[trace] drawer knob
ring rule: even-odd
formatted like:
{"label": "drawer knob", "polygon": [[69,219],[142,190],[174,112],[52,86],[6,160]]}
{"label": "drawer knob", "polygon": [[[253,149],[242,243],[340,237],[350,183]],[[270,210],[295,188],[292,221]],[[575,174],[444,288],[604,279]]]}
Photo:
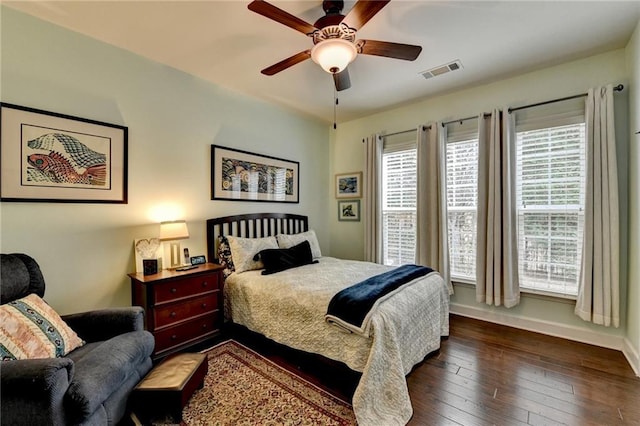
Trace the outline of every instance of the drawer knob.
{"label": "drawer knob", "polygon": [[202,324],[202,328],[205,329],[207,328],[207,324],[205,323],[206,324]]}
{"label": "drawer knob", "polygon": [[177,334],[176,336],[175,334],[171,336],[172,341],[173,340],[176,340],[177,338]]}
{"label": "drawer knob", "polygon": [[201,307],[204,309],[208,306],[207,305],[206,303],[202,303]]}
{"label": "drawer knob", "polygon": [[171,288],[171,293],[176,293],[177,292],[177,288]]}
{"label": "drawer knob", "polygon": [[202,283],[202,287],[206,287],[208,286],[208,282],[207,281],[203,281]]}
{"label": "drawer knob", "polygon": [[170,313],[170,317],[172,317],[172,318],[176,316],[176,312],[174,311]]}

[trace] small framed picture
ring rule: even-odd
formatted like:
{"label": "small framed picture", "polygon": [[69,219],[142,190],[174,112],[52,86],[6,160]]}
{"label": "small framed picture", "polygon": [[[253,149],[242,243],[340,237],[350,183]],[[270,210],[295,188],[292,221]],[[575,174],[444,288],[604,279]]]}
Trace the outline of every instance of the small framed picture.
{"label": "small framed picture", "polygon": [[338,202],[338,221],[360,221],[360,200],[342,200]]}
{"label": "small framed picture", "polygon": [[336,198],[358,198],[362,197],[362,172],[352,172],[354,173],[336,174],[336,188],[335,190]]}

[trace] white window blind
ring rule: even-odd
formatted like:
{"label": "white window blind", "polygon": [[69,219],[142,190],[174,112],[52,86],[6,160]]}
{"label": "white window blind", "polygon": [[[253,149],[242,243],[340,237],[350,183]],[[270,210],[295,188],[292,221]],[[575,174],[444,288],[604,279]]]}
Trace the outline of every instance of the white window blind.
{"label": "white window blind", "polygon": [[383,184],[382,198],[383,263],[387,265],[399,265],[415,262],[417,187],[417,152],[414,141],[413,147],[404,144],[389,148],[385,147],[382,166],[383,172],[382,180]]}
{"label": "white window blind", "polygon": [[551,122],[555,125],[531,130],[522,130],[517,127],[517,188],[519,271],[521,289],[570,297],[577,296],[578,276],[582,250],[586,169],[585,158],[585,131],[584,118],[577,124],[575,117],[564,121],[572,124],[558,125],[558,115]]}
{"label": "white window blind", "polygon": [[478,121],[471,119],[447,124],[445,128],[447,193],[448,230],[448,238],[451,276],[456,280],[471,283],[475,283],[476,260],[477,256],[477,215],[478,139]]}
{"label": "white window blind", "polygon": [[450,142],[446,144],[447,180],[448,235],[451,277],[466,281],[475,281],[477,238],[477,214],[478,142],[477,133],[475,139]]}

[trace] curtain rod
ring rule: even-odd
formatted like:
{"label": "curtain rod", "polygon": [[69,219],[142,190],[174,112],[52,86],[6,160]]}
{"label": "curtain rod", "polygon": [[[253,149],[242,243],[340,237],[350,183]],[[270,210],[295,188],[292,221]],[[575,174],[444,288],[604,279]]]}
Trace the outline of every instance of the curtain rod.
{"label": "curtain rod", "polygon": [[[459,119],[453,120],[447,122],[443,122],[442,125],[442,127],[444,127],[449,124],[456,123],[462,123],[463,121],[467,121],[473,119],[477,119],[478,117],[478,115],[474,115],[476,116],[472,116]],[[483,113],[483,117],[488,117],[492,115],[489,113]]]}
{"label": "curtain rod", "polygon": [[[383,135],[380,136],[383,138],[384,138],[401,134],[412,132],[416,131],[416,128],[412,128],[414,129],[409,129],[392,133]],[[426,130],[431,128],[430,124],[429,126],[422,126],[422,130]]]}
{"label": "curtain rod", "polygon": [[[384,138],[401,134],[412,132],[416,131],[415,127],[414,129],[409,129],[392,133],[384,135],[379,135],[383,138]],[[431,128],[431,125],[427,125],[429,126],[422,126],[422,130],[426,130]],[[363,138],[362,143],[365,143],[365,139],[364,140]]]}
{"label": "curtain rod", "polygon": [[[581,94],[567,97],[546,101],[508,109],[509,113],[519,110],[529,108],[540,106],[548,104],[587,96],[587,93],[583,93]],[[475,119],[478,117],[477,115],[454,120],[443,122],[442,125],[444,127],[449,124],[466,121],[471,119]],[[400,131],[385,135],[381,135],[382,138],[384,138],[397,135],[415,131],[415,129],[408,129],[406,130]],[[615,91],[621,91],[624,89],[624,85],[618,84],[612,89]],[[423,126],[423,130],[431,129],[431,125]],[[483,117],[487,117],[491,115],[490,113],[483,113]],[[366,142],[363,138],[362,143]],[[640,132],[635,133],[639,134]]]}
{"label": "curtain rod", "polygon": [[[511,113],[518,110],[530,108],[558,102],[584,97],[588,95],[588,93],[584,93],[576,95],[552,100],[531,104],[519,107],[511,108],[508,109],[508,112]],[[621,84],[617,84],[613,89],[615,91],[622,91],[625,87]]]}

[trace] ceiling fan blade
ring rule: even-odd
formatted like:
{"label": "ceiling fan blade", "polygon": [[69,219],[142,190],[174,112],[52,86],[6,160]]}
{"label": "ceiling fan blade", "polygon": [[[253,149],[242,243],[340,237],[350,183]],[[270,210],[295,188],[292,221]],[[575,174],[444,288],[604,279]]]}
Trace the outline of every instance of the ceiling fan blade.
{"label": "ceiling fan blade", "polygon": [[418,57],[422,50],[421,46],[373,40],[359,40],[357,43],[358,52],[363,54],[387,57],[412,61]]}
{"label": "ceiling fan blade", "polygon": [[306,50],[296,54],[277,63],[269,67],[262,70],[261,73],[270,76],[282,71],[305,60],[309,59],[311,55],[310,50]]}
{"label": "ceiling fan blade", "polygon": [[390,0],[359,0],[348,13],[342,22],[354,30],[358,30],[363,26],[376,14],[384,7],[388,4]]}
{"label": "ceiling fan blade", "polygon": [[334,83],[337,91],[345,90],[351,87],[350,76],[349,77],[348,69],[344,69],[344,70],[338,73],[333,74]]}
{"label": "ceiling fan blade", "polygon": [[254,12],[266,17],[307,35],[315,31],[317,28],[311,24],[306,22],[299,18],[285,11],[262,0],[254,0],[248,5],[248,9]]}

